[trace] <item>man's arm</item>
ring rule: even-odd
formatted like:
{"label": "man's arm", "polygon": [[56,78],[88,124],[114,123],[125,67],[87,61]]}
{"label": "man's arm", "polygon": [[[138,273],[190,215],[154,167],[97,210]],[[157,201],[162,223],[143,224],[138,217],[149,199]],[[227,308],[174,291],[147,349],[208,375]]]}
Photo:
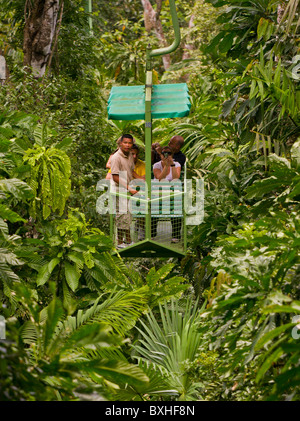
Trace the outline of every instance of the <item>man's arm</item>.
{"label": "man's arm", "polygon": [[112,174],[112,177],[114,181],[117,185],[122,185],[129,193],[133,195],[137,193],[137,190],[130,188],[125,179],[120,178],[118,174]]}

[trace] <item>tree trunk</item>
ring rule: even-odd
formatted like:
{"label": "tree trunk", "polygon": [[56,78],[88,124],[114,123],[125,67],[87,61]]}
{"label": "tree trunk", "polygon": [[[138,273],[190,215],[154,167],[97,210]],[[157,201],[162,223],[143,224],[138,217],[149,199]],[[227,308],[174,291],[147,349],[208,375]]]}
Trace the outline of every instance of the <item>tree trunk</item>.
{"label": "tree trunk", "polygon": [[[165,38],[161,22],[159,18],[160,13],[162,5],[162,0],[156,0],[157,6],[157,13],[153,8],[149,0],[141,0],[144,10],[144,17],[145,27],[148,33],[153,29],[158,39],[159,43],[161,47],[167,47],[167,42]],[[162,55],[163,64],[166,71],[170,66],[171,62],[170,54]]]}
{"label": "tree trunk", "polygon": [[279,4],[277,7],[277,23],[280,24],[286,7],[286,4]]}
{"label": "tree trunk", "polygon": [[7,66],[6,61],[1,49],[0,50],[0,85],[4,85],[7,77]]}
{"label": "tree trunk", "polygon": [[24,57],[24,65],[31,67],[34,75],[39,78],[43,76],[45,72],[48,59],[51,53],[52,44],[56,29],[59,7],[59,0],[33,0],[35,1],[26,0],[25,9],[25,22],[23,47]]}
{"label": "tree trunk", "polygon": [[[187,37],[186,43],[185,44],[183,50],[182,60],[185,60],[190,58],[190,53],[194,48],[193,44],[191,42],[190,37]],[[193,13],[189,21],[189,29],[193,28],[194,26],[194,22],[195,16]],[[182,75],[182,81],[183,81],[187,82],[189,79],[189,73],[186,73]]]}
{"label": "tree trunk", "polygon": [[[184,51],[182,58],[182,60],[189,59],[190,57],[190,51],[193,50],[194,47],[193,46],[189,41],[190,41],[188,38],[185,44],[183,49]],[[195,17],[193,13],[189,21],[189,29],[190,29],[194,27],[194,21]]]}

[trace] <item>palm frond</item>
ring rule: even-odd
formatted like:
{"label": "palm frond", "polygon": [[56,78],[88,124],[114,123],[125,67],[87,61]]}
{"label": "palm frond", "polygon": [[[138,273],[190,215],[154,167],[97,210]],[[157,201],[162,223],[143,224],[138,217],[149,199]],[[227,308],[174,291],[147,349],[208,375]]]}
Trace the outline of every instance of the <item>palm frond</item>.
{"label": "palm frond", "polygon": [[[76,331],[84,331],[82,326],[95,324],[99,323],[107,326],[113,330],[111,331],[123,337],[127,331],[133,328],[137,320],[145,309],[146,303],[146,294],[143,290],[133,292],[135,293],[121,291],[110,294],[105,300],[102,294],[87,311],[79,310],[75,316],[69,316],[64,320],[54,318],[57,322],[54,329],[52,331],[51,348],[51,352],[59,352],[65,345],[68,341],[72,341],[73,333],[76,337]],[[103,299],[102,303],[99,304],[100,299]]]}
{"label": "palm frond", "polygon": [[139,366],[147,376],[149,380],[147,383],[139,385],[132,385],[126,384],[120,385],[114,397],[116,400],[127,401],[141,401],[149,399],[149,396],[154,399],[156,396],[163,397],[168,399],[179,396],[179,392],[175,389],[168,389],[168,381],[166,377],[166,373],[161,373],[160,371],[156,370],[153,364],[140,361]]}
{"label": "palm frond", "polygon": [[169,305],[159,305],[160,315],[160,322],[151,310],[147,314],[147,322],[140,321],[141,327],[137,327],[141,337],[133,347],[136,353],[135,358],[144,363],[151,362],[155,368],[160,370],[166,374],[168,379],[168,389],[177,390],[181,397],[185,396],[187,400],[196,398],[197,394],[197,389],[189,378],[184,366],[188,361],[192,362],[195,358],[197,352],[201,344],[202,338],[199,329],[201,311],[197,307],[190,298],[187,300],[184,308],[180,308],[179,301],[172,299]]}
{"label": "palm frond", "polygon": [[142,289],[131,292],[120,291],[116,293],[113,293],[100,304],[95,305],[85,313],[84,322],[91,317],[100,322],[106,323],[112,326],[116,333],[123,335],[134,326],[137,319],[145,309],[146,303],[146,291]]}
{"label": "palm frond", "polygon": [[123,361],[100,360],[94,359],[96,360],[68,362],[69,363],[64,364],[64,369],[71,372],[73,371],[77,372],[79,371],[88,374],[95,383],[102,383],[104,378],[115,384],[122,384],[127,383],[131,385],[138,386],[147,383],[149,379],[145,373],[137,366]]}

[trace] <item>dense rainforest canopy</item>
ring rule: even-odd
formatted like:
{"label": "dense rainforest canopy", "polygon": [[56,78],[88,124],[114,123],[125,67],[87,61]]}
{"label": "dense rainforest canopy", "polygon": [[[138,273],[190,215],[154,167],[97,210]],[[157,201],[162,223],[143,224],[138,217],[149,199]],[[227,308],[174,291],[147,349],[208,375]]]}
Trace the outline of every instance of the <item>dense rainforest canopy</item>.
{"label": "dense rainforest canopy", "polygon": [[97,182],[107,174],[106,163],[121,133],[131,133],[140,146],[144,141],[144,121],[108,121],[107,100],[112,86],[145,84],[146,47],[149,43],[155,49],[169,44],[174,40],[168,0],[92,0],[92,11],[85,0],[0,0],[0,354],[0,401],[106,400],[111,401],[234,401],[299,400],[300,396],[300,264],[300,11],[299,0],[181,0],[176,3],[182,38],[179,48],[174,53],[153,59],[155,84],[187,82],[191,101],[190,116],[181,119],[155,120],[153,124],[153,141],[166,145],[174,134],[182,135],[185,140],[183,151],[188,159],[188,178],[203,180],[205,189],[204,220],[200,225],[188,227],[188,251],[183,259],[122,258],[113,252],[107,216],[96,212]]}

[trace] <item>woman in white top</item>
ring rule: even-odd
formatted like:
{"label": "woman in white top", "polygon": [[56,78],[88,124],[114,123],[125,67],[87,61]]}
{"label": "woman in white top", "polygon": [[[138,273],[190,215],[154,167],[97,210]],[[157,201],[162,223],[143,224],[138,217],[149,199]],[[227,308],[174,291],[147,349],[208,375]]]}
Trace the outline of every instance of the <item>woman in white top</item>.
{"label": "woman in white top", "polygon": [[[173,155],[172,151],[170,147],[167,146],[162,149],[160,154],[161,160],[153,165],[153,172],[155,179],[160,181],[164,179],[169,181],[180,178],[181,166],[179,163],[173,160]],[[172,243],[178,243],[181,238],[181,217],[171,217],[172,231]],[[152,238],[154,239],[157,234],[157,230],[158,218],[152,217],[151,220],[151,224]]]}
{"label": "woman in white top", "polygon": [[173,155],[172,151],[170,147],[166,146],[162,150],[160,154],[161,158],[161,161],[157,162],[153,165],[153,172],[155,179],[159,180],[166,179],[170,181],[176,179],[180,178],[181,167],[179,163],[173,160]]}

